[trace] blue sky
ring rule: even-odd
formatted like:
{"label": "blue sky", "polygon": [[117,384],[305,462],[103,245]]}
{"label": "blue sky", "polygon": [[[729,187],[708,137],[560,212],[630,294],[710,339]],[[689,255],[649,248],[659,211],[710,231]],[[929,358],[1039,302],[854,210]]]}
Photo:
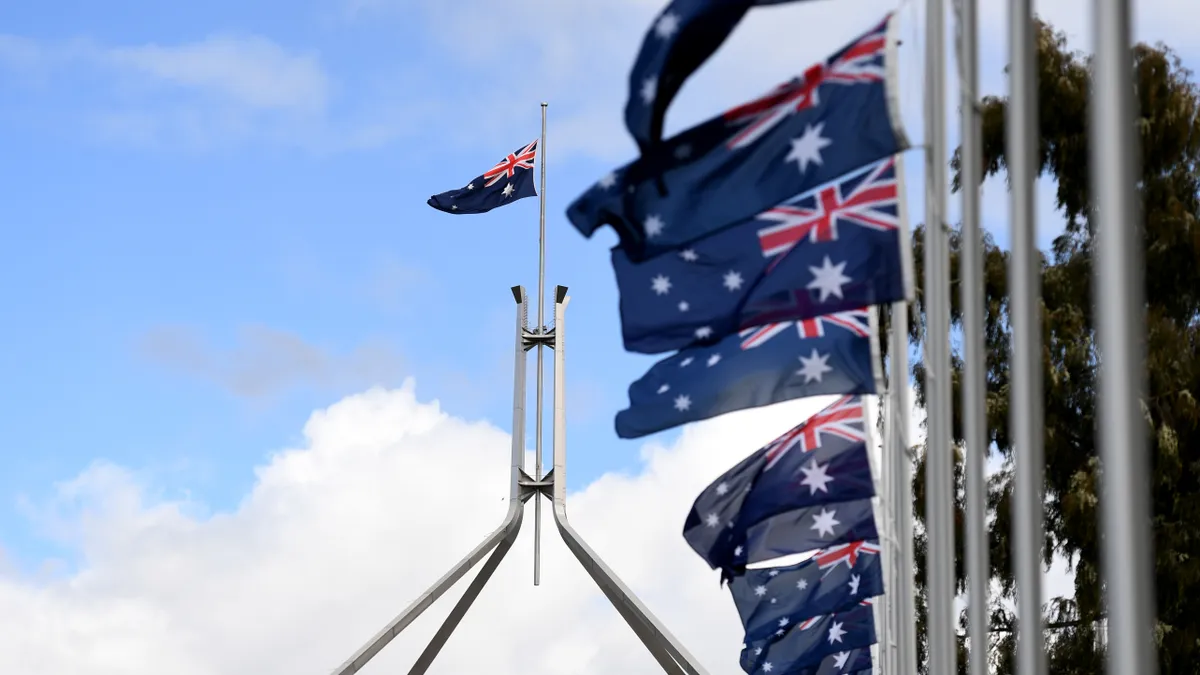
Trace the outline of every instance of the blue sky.
{"label": "blue sky", "polygon": [[[297,442],[310,412],[376,383],[392,387],[413,376],[421,399],[437,398],[454,415],[510,426],[512,284],[535,290],[537,200],[530,199],[483,216],[449,217],[425,206],[428,195],[458,186],[539,134],[538,101],[550,100],[547,282],[571,287],[568,404],[572,486],[636,466],[642,444],[616,439],[611,416],[625,404],[625,389],[653,360],[621,352],[615,287],[608,264],[609,232],[584,241],[561,215],[570,199],[634,150],[620,128],[624,79],[642,32],[661,4],[650,0],[568,3],[532,0],[507,3],[400,0],[323,0],[165,4],[119,0],[102,4],[49,0],[0,5],[0,215],[7,241],[0,249],[0,305],[7,320],[0,342],[0,429],[0,548],[23,569],[65,554],[37,514],[52,499],[55,487],[99,459],[129,467],[164,499],[187,495],[217,512],[237,506],[268,454]],[[867,27],[890,3],[856,0],[836,15],[827,2],[758,10],[682,94],[667,123],[676,130],[746,98],[801,70]],[[910,63],[900,75],[910,135],[918,141],[919,76]],[[984,31],[984,89],[1003,87],[1000,45]],[[920,222],[920,152],[908,153],[912,222]],[[1004,194],[993,185],[984,196],[989,226],[1000,234]],[[796,28],[817,21],[823,29],[796,39]]]}

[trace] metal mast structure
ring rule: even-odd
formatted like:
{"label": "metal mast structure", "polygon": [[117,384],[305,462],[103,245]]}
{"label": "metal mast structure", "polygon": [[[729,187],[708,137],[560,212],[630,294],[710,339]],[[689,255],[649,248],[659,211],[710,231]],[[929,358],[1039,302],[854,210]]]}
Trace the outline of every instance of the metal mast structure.
{"label": "metal mast structure", "polygon": [[[546,103],[542,103],[542,131],[539,159],[541,176],[539,232],[538,325],[532,329],[528,325],[528,298],[523,285],[510,288],[516,304],[513,409],[509,508],[502,524],[337,669],[333,675],[351,675],[362,670],[367,663],[491,551],[480,570],[409,671],[409,675],[425,674],[515,541],[522,525],[525,503],[538,494],[552,500],[554,521],[564,542],[665,672],[671,675],[709,675],[700,664],[595,553],[568,521],[566,498],[565,329],[565,311],[568,304],[567,287],[559,285],[554,288],[554,325],[550,327],[543,325],[543,297],[545,261],[545,213]],[[543,409],[542,348],[554,350],[553,427],[553,469],[541,477],[541,425]],[[537,370],[535,447],[537,451],[535,478],[525,472],[527,351],[538,348]],[[540,584],[540,527],[535,526],[535,585]]]}

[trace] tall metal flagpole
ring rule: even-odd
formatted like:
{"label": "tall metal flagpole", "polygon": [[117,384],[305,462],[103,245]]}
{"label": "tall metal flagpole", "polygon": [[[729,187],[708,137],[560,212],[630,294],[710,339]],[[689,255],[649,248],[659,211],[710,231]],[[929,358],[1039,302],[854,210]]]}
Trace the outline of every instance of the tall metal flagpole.
{"label": "tall metal flagpole", "polygon": [[949,331],[950,325],[948,233],[945,228],[946,185],[944,63],[944,6],[941,0],[926,0],[926,201],[925,280],[924,287],[927,331],[925,337],[925,378],[928,395],[928,428],[926,462],[927,559],[929,672],[933,675],[953,675],[956,671],[956,650],[953,611],[955,578],[953,513],[954,503],[953,462],[950,417],[953,403],[950,375]]}
{"label": "tall metal flagpole", "polygon": [[986,675],[989,640],[988,592],[989,570],[987,540],[985,459],[987,455],[985,392],[985,375],[987,367],[983,333],[985,323],[983,269],[983,247],[980,226],[981,125],[978,111],[977,0],[957,0],[959,37],[958,50],[961,96],[961,150],[962,236],[960,256],[962,316],[964,352],[962,395],[965,440],[966,552],[968,593],[969,675]]}
{"label": "tall metal flagpole", "polygon": [[897,383],[892,391],[895,413],[891,430],[890,448],[895,462],[895,470],[892,476],[898,510],[896,521],[898,533],[898,582],[894,591],[899,618],[898,629],[897,675],[917,675],[915,626],[913,525],[912,464],[909,449],[910,442],[908,433],[910,421],[908,339],[908,302],[893,303],[891,314],[893,328],[889,350],[891,361],[891,381]]}
{"label": "tall metal flagpole", "polygon": [[1097,241],[1093,297],[1105,299],[1096,306],[1098,347],[1101,354],[1099,388],[1099,446],[1103,469],[1101,508],[1104,536],[1102,541],[1107,600],[1108,633],[1107,672],[1113,675],[1133,673],[1152,675],[1158,671],[1151,631],[1154,619],[1151,521],[1149,507],[1146,431],[1139,400],[1145,393],[1143,332],[1146,327],[1143,300],[1144,267],[1140,217],[1135,188],[1138,160],[1134,122],[1130,46],[1130,3],[1126,0],[1099,0],[1093,4],[1095,59],[1091,105],[1090,144]]}
{"label": "tall metal flagpole", "polygon": [[[531,329],[528,324],[528,297],[524,286],[511,287],[516,306],[513,415],[509,511],[500,526],[334,671],[334,675],[355,675],[491,550],[489,557],[409,671],[409,675],[423,675],[432,664],[515,541],[522,523],[525,503],[541,494],[552,500],[555,521],[564,543],[667,675],[708,675],[706,670],[605,564],[569,523],[566,510],[565,389],[565,309],[569,299],[566,286],[554,288],[555,320],[553,328],[544,326],[544,263],[546,103],[542,103],[541,207],[539,233],[539,293],[538,326]],[[542,346],[555,350],[554,419],[554,467],[547,475],[541,476],[541,426],[543,402]],[[526,432],[526,382],[528,350],[538,347],[537,440],[537,479],[524,472]],[[539,542],[535,540],[535,586],[539,581]]]}
{"label": "tall metal flagpole", "polygon": [[[546,117],[548,102],[541,102],[541,132],[538,161],[540,174],[539,205],[539,255],[537,309],[537,332],[546,333],[544,315],[545,251],[546,171]],[[543,477],[542,439],[543,435],[543,399],[544,381],[543,366],[544,358],[543,349],[545,345],[539,341],[537,347],[536,386],[535,479],[540,481]],[[534,586],[540,585],[540,566],[541,500],[535,500],[534,537]]]}
{"label": "tall metal flagpole", "polygon": [[1009,268],[1011,303],[1012,355],[1012,381],[1010,406],[1015,472],[1013,540],[1018,622],[1017,667],[1021,675],[1045,675],[1044,631],[1041,608],[1042,557],[1044,536],[1043,505],[1044,464],[1043,453],[1043,429],[1042,352],[1040,302],[1040,261],[1036,241],[1034,198],[1038,140],[1034,29],[1031,0],[1010,0],[1010,92],[1007,135],[1007,149],[1011,196],[1011,238],[1012,254]]}

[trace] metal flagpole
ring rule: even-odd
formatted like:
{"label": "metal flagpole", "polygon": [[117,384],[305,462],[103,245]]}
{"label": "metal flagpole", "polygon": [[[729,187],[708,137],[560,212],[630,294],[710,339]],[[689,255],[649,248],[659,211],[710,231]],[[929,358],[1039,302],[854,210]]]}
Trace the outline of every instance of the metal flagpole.
{"label": "metal flagpole", "polygon": [[[548,103],[541,102],[541,132],[538,161],[540,174],[539,207],[539,259],[537,305],[537,332],[545,334],[546,330],[544,318],[545,241],[546,177],[546,116]],[[541,480],[543,476],[543,448],[542,444],[543,432],[543,393],[544,385],[543,362],[543,345],[540,341],[537,345],[536,376],[535,464],[535,480]],[[534,586],[540,585],[541,500],[535,500],[534,539]]]}
{"label": "metal flagpole", "polygon": [[939,0],[926,0],[926,176],[925,305],[926,309],[925,366],[928,409],[928,428],[926,462],[927,563],[929,672],[933,675],[953,675],[956,671],[956,650],[953,611],[955,581],[953,516],[954,504],[953,461],[950,421],[952,402],[949,344],[949,267],[948,234],[945,228],[946,185],[944,64],[944,4]]}
{"label": "metal flagpole", "polygon": [[[545,327],[542,297],[544,289],[545,173],[546,103],[542,103],[541,209],[539,223],[539,294],[538,325],[531,330],[528,324],[528,298],[524,286],[514,286],[511,290],[517,304],[509,510],[502,524],[336,670],[333,675],[354,675],[492,550],[492,554],[409,671],[409,675],[421,675],[426,672],[515,541],[521,527],[525,502],[539,493],[553,500],[554,518],[564,542],[667,675],[708,675],[705,669],[617,577],[569,524],[566,512],[565,455],[565,330],[564,313],[568,300],[566,286],[555,287],[555,326]],[[553,437],[554,467],[546,476],[541,475],[541,426],[543,406],[542,347],[555,349]],[[537,424],[537,478],[532,478],[524,470],[526,431],[526,379],[528,350],[538,347]],[[535,538],[535,586],[540,582],[540,545]]]}
{"label": "metal flagpole", "polygon": [[1139,400],[1145,393],[1143,332],[1146,326],[1143,299],[1144,268],[1140,216],[1135,189],[1138,161],[1134,121],[1130,47],[1130,3],[1126,0],[1104,0],[1093,3],[1095,58],[1091,106],[1090,143],[1097,244],[1093,296],[1105,300],[1096,304],[1098,350],[1100,354],[1099,403],[1099,441],[1103,480],[1100,504],[1104,534],[1102,541],[1108,624],[1107,672],[1113,675],[1132,673],[1152,675],[1158,671],[1151,630],[1155,618],[1151,526],[1146,431]]}
{"label": "metal flagpole", "polygon": [[983,246],[980,225],[981,126],[978,107],[977,18],[977,0],[958,0],[958,63],[960,71],[961,105],[961,144],[962,237],[960,255],[962,316],[964,356],[962,391],[965,443],[966,542],[968,595],[969,675],[986,675],[989,644],[988,588],[989,584],[986,507],[986,487],[987,427],[985,401],[985,375],[987,367],[983,333],[985,323],[983,269]]}
{"label": "metal flagpole", "polygon": [[1037,171],[1037,141],[1036,58],[1031,0],[1010,0],[1010,92],[1007,135],[1007,149],[1011,196],[1011,237],[1012,255],[1009,269],[1010,309],[1012,335],[1010,412],[1013,435],[1015,474],[1013,535],[1018,624],[1017,666],[1022,675],[1045,675],[1046,669],[1041,601],[1042,556],[1044,541],[1043,508],[1044,461],[1043,457],[1042,356],[1040,304],[1040,256],[1037,248],[1034,203],[1034,183]]}
{"label": "metal flagpole", "polygon": [[892,477],[897,506],[898,552],[898,582],[895,590],[899,620],[897,675],[917,675],[914,588],[915,561],[914,556],[912,510],[913,505],[911,460],[908,431],[911,412],[909,397],[908,322],[908,302],[897,302],[892,305],[891,316],[893,329],[889,351],[891,358],[891,381],[896,383],[891,393],[896,413],[892,425],[891,451],[894,457],[896,469]]}

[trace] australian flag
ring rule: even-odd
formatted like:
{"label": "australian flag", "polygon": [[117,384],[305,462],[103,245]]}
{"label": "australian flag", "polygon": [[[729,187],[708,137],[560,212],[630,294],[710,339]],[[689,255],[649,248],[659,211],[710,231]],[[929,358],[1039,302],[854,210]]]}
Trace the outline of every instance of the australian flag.
{"label": "australian flag", "polygon": [[663,142],[660,149],[604,177],[569,206],[567,215],[577,229],[588,237],[605,223],[615,228],[627,256],[637,263],[751,218],[762,211],[874,161],[896,154],[908,147],[888,82],[894,68],[889,59],[891,16],[826,61],[811,67],[805,74],[761,97]]}
{"label": "australian flag", "polygon": [[[826,658],[832,656],[845,661],[845,666],[850,666],[851,650],[867,651],[877,641],[872,602],[864,600],[842,611],[810,618],[797,624],[778,627],[770,638],[747,644],[740,659],[741,665],[746,672],[751,674],[792,673],[805,672],[804,667],[811,666],[816,673]],[[827,672],[852,672],[856,671],[835,669]]]}
{"label": "australian flag", "polygon": [[629,386],[630,406],[616,415],[616,431],[620,438],[636,438],[688,423],[703,420],[731,412],[804,397],[834,394],[871,394],[876,392],[873,352],[875,338],[870,309],[858,309],[800,321],[780,322],[747,329],[725,337],[712,344],[689,347],[655,364],[644,376]]}
{"label": "australian flag", "polygon": [[[741,573],[743,565],[851,540],[843,538],[850,531],[874,532],[873,514],[868,499],[876,494],[868,456],[868,428],[862,396],[845,396],[762,448],[714,481],[697,497],[686,519],[683,534],[691,547],[713,568],[721,568],[726,578]],[[778,553],[778,529],[800,528],[790,544],[794,549]],[[868,504],[867,511],[847,506],[865,498]],[[854,512],[850,517],[837,518],[837,507]],[[869,516],[869,521],[849,523]],[[769,522],[776,517],[784,519],[776,523]],[[862,540],[875,535],[863,534]]]}
{"label": "australian flag", "polygon": [[672,0],[655,20],[645,37],[630,74],[629,83],[630,91],[625,113],[626,124],[632,136],[644,152],[661,140],[663,120],[668,107],[686,79],[700,67],[727,38],[751,6],[781,4],[795,0]]}
{"label": "australian flag", "polygon": [[707,335],[725,335],[747,327],[815,316],[907,298],[911,284],[911,252],[900,206],[901,193],[896,164],[899,158],[887,158],[765,211],[744,222],[700,240],[683,249],[666,253],[636,265],[619,245],[612,250],[612,262],[620,293],[620,309],[625,349],[641,353],[658,353],[682,348]]}
{"label": "australian flag", "polygon": [[744,642],[749,643],[766,640],[779,629],[813,617],[838,611],[864,599],[884,594],[879,542],[856,541],[820,550],[803,562],[784,567],[750,569],[730,582],[730,590],[746,632]]}
{"label": "australian flag", "polygon": [[[816,665],[803,666],[790,670],[784,670],[773,663],[769,670],[765,668],[766,663],[760,664],[758,671],[747,671],[772,675],[873,675],[873,663],[869,647],[839,651],[824,658]],[[743,651],[743,664],[750,663],[748,655]]]}
{"label": "australian flag", "polygon": [[492,168],[463,187],[438,194],[429,198],[427,203],[434,208],[451,214],[476,214],[483,213],[526,197],[536,196],[533,169],[539,141],[535,140],[517,151],[509,154]]}

